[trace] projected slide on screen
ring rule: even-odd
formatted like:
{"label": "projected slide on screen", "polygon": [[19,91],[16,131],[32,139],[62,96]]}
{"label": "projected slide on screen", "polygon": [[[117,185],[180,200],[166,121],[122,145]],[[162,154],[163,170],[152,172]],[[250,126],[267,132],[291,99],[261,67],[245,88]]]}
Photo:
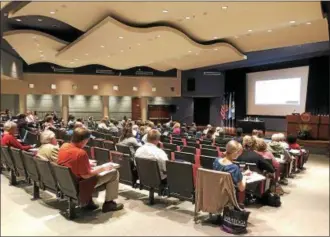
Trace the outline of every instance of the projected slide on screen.
{"label": "projected slide on screen", "polygon": [[255,90],[255,104],[258,105],[300,105],[300,96],[301,82],[301,78],[285,78],[287,79],[282,79],[264,80],[256,81]]}

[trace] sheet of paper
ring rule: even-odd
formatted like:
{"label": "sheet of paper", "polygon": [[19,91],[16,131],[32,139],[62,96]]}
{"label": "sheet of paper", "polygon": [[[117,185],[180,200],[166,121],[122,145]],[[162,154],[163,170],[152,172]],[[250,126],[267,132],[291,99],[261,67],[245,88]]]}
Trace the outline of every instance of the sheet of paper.
{"label": "sheet of paper", "polygon": [[261,181],[267,179],[264,176],[259,174],[255,172],[254,171],[251,175],[247,176],[244,177],[246,177],[246,181],[247,183],[251,183]]}

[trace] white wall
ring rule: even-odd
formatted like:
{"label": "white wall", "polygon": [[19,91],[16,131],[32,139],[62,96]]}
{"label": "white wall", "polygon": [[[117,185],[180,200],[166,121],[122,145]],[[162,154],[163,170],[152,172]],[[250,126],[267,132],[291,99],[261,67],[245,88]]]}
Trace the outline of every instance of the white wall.
{"label": "white wall", "polygon": [[113,96],[109,97],[109,108],[110,118],[118,120],[120,120],[125,116],[127,116],[127,118],[131,118],[132,116],[132,97],[128,96],[118,97]]}
{"label": "white wall", "polygon": [[101,119],[102,115],[102,97],[100,96],[90,96],[76,95],[72,95],[74,96],[69,96],[69,114],[73,115],[77,118],[82,118],[86,119],[90,116],[92,116],[97,120]]}

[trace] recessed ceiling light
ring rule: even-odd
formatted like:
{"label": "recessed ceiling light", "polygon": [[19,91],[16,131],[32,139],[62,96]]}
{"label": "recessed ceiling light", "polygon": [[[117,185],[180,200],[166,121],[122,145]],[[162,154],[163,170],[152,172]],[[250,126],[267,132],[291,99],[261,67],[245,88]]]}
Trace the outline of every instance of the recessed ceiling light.
{"label": "recessed ceiling light", "polygon": [[29,88],[33,89],[34,88],[34,84],[29,84]]}
{"label": "recessed ceiling light", "polygon": [[218,39],[218,37],[216,36],[214,36],[213,39]]}
{"label": "recessed ceiling light", "polygon": [[196,53],[196,55],[199,55],[199,53]]}
{"label": "recessed ceiling light", "polygon": [[99,86],[97,85],[93,85],[93,89],[96,90],[100,89],[99,88]]}
{"label": "recessed ceiling light", "polygon": [[160,38],[162,36],[158,35],[157,34],[157,38]]}
{"label": "recessed ceiling light", "polygon": [[120,50],[121,53],[125,52],[123,51],[125,50]]}
{"label": "recessed ceiling light", "polygon": [[153,87],[152,90],[152,92],[155,92],[156,91],[156,87]]}
{"label": "recessed ceiling light", "polygon": [[39,47],[41,45],[37,43],[36,46]]}
{"label": "recessed ceiling light", "polygon": [[21,22],[21,19],[16,19],[17,22]]}
{"label": "recessed ceiling light", "polygon": [[44,57],[43,53],[42,55],[41,53],[40,57]]}
{"label": "recessed ceiling light", "polygon": [[248,32],[252,32],[251,28],[250,30],[249,28]]}
{"label": "recessed ceiling light", "polygon": [[269,33],[273,31],[270,29],[266,32],[270,32]]}
{"label": "recessed ceiling light", "polygon": [[113,86],[113,90],[116,91],[118,91],[119,90],[119,86]]}
{"label": "recessed ceiling light", "polygon": [[125,37],[120,36],[117,38],[122,39]]}
{"label": "recessed ceiling light", "polygon": [[73,60],[72,62],[71,60],[70,64],[74,64]]}
{"label": "recessed ceiling light", "polygon": [[222,8],[221,6],[222,10],[227,10],[228,8],[228,6],[222,6]]}
{"label": "recessed ceiling light", "polygon": [[165,13],[168,13],[168,10],[164,10],[161,12]]}
{"label": "recessed ceiling light", "polygon": [[85,52],[85,56],[88,56],[90,54],[86,53]]}
{"label": "recessed ceiling light", "polygon": [[296,21],[291,21],[288,23],[292,24],[296,23]]}
{"label": "recessed ceiling light", "polygon": [[310,25],[311,25],[311,22],[308,22],[305,24]]}
{"label": "recessed ceiling light", "polygon": [[56,84],[51,84],[51,89],[56,89]]}
{"label": "recessed ceiling light", "polygon": [[139,46],[142,44],[138,43],[136,44]]}
{"label": "recessed ceiling light", "polygon": [[138,91],[138,88],[134,86],[133,89],[133,91]]}
{"label": "recessed ceiling light", "polygon": [[103,48],[106,46],[102,45],[99,47]]}
{"label": "recessed ceiling light", "polygon": [[234,36],[235,40],[236,39],[240,38],[238,36]]}
{"label": "recessed ceiling light", "polygon": [[73,60],[77,61],[80,60],[76,58]]}
{"label": "recessed ceiling light", "polygon": [[193,52],[189,50],[188,53],[189,53]]}
{"label": "recessed ceiling light", "polygon": [[35,39],[38,37],[36,36],[31,37],[34,39]]}
{"label": "recessed ceiling light", "polygon": [[217,51],[219,49],[216,48],[213,50]]}
{"label": "recessed ceiling light", "polygon": [[39,53],[43,53],[43,51],[41,50],[39,50]]}
{"label": "recessed ceiling light", "polygon": [[110,55],[106,56],[109,58],[110,58]]}
{"label": "recessed ceiling light", "polygon": [[38,21],[40,22],[44,21],[43,20],[39,18]]}
{"label": "recessed ceiling light", "polygon": [[184,18],[188,20],[191,18],[188,16],[186,17]]}
{"label": "recessed ceiling light", "polygon": [[51,11],[50,14],[55,14],[55,11]]}

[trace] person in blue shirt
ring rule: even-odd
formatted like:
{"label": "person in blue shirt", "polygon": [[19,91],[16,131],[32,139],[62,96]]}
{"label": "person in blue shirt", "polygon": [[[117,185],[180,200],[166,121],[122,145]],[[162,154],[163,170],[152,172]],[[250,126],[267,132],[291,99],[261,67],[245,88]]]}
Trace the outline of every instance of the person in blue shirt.
{"label": "person in blue shirt", "polygon": [[232,162],[241,154],[243,149],[241,144],[234,140],[232,140],[227,143],[226,147],[226,151],[224,154],[224,158],[219,158],[214,161],[213,165],[213,169],[218,171],[227,172],[231,174],[233,181],[234,185],[238,187],[239,191],[244,191],[246,186],[246,181],[244,176],[240,170],[239,166],[238,166]]}

